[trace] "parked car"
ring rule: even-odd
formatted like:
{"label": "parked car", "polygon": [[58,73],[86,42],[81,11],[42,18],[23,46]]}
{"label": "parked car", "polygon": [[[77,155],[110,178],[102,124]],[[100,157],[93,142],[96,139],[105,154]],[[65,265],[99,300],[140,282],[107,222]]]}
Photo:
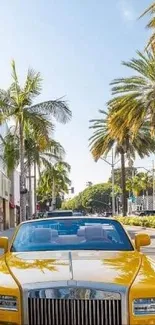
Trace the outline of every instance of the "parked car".
{"label": "parked car", "polygon": [[69,216],[73,216],[73,211],[71,210],[54,210],[52,211],[48,211],[47,213],[47,217],[58,217]]}
{"label": "parked car", "polygon": [[136,212],[136,215],[141,216],[155,216],[155,210],[142,210],[144,211],[140,211]]}
{"label": "parked car", "polygon": [[83,216],[83,213],[81,212],[73,211],[73,216]]}
{"label": "parked car", "polygon": [[104,216],[107,217],[112,217],[112,211],[108,212],[106,212],[108,211],[104,212]]}
{"label": "parked car", "polygon": [[[150,245],[150,237],[146,234],[136,234],[134,245],[122,225],[117,220],[95,217],[64,217],[33,220],[22,223],[17,227],[12,241],[9,246],[7,237],[0,237],[0,248],[4,248],[4,254],[0,259],[0,323],[22,325],[41,325],[45,324],[60,325],[95,325],[100,325],[155,324],[155,270],[153,261],[140,252],[140,247]],[[59,226],[56,231],[55,224]]]}

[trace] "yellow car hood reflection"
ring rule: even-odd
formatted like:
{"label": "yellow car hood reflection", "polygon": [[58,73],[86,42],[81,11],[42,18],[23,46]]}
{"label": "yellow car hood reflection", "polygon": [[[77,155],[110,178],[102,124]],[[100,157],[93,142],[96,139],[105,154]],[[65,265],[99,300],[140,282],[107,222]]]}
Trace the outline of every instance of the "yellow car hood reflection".
{"label": "yellow car hood reflection", "polygon": [[27,284],[50,281],[62,281],[70,280],[72,274],[74,280],[99,282],[104,283],[112,283],[130,286],[138,272],[141,264],[141,254],[135,251],[130,252],[88,251],[72,251],[69,258],[69,251],[56,252],[35,252],[13,253],[7,253],[6,258],[7,264],[13,276],[21,286]]}

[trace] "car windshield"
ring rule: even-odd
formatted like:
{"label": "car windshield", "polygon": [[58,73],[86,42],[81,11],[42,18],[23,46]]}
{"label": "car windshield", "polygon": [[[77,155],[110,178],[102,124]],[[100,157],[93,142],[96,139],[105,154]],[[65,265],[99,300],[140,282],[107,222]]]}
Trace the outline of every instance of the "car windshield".
{"label": "car windshield", "polygon": [[133,250],[133,247],[121,224],[114,220],[108,220],[96,218],[75,218],[61,219],[51,219],[40,220],[33,222],[23,224],[20,226],[11,248],[11,252],[38,251],[46,251],[69,250],[98,250],[121,251],[129,251]]}

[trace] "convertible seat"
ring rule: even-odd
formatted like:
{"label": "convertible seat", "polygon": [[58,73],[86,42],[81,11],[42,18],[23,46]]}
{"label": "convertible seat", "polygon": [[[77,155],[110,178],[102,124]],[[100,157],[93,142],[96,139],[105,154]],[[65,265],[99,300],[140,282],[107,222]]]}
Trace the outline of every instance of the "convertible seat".
{"label": "convertible seat", "polygon": [[54,238],[57,237],[57,234],[55,230],[52,231],[51,229],[47,228],[38,228],[36,229],[35,229],[32,235],[32,242],[35,243],[52,243],[53,240],[54,242]]}
{"label": "convertible seat", "polygon": [[108,242],[110,242],[110,240],[108,239],[106,231],[101,227],[103,226],[89,226],[85,228],[85,237],[87,241],[90,241],[95,240],[93,241],[102,240]]}

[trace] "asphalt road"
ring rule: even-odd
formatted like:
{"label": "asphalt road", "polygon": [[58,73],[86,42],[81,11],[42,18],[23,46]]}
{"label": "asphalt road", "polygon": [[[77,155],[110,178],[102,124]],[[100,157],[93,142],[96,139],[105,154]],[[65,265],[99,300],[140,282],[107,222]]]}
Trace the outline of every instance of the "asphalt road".
{"label": "asphalt road", "polygon": [[[151,245],[142,249],[143,252],[148,256],[155,260],[155,229],[147,229],[140,227],[133,227],[127,226],[126,229],[132,239],[134,240],[135,235],[139,233],[147,233],[151,238]],[[14,229],[10,229],[3,232],[0,232],[0,236],[6,236],[10,238],[8,239],[11,239],[13,235]],[[0,248],[0,253],[1,255],[3,251]]]}
{"label": "asphalt road", "polygon": [[143,253],[155,260],[155,229],[144,228],[140,227],[133,227],[127,226],[126,229],[128,232],[131,238],[134,239],[135,235],[139,233],[147,233],[151,238],[151,245],[144,248],[142,248]]}

